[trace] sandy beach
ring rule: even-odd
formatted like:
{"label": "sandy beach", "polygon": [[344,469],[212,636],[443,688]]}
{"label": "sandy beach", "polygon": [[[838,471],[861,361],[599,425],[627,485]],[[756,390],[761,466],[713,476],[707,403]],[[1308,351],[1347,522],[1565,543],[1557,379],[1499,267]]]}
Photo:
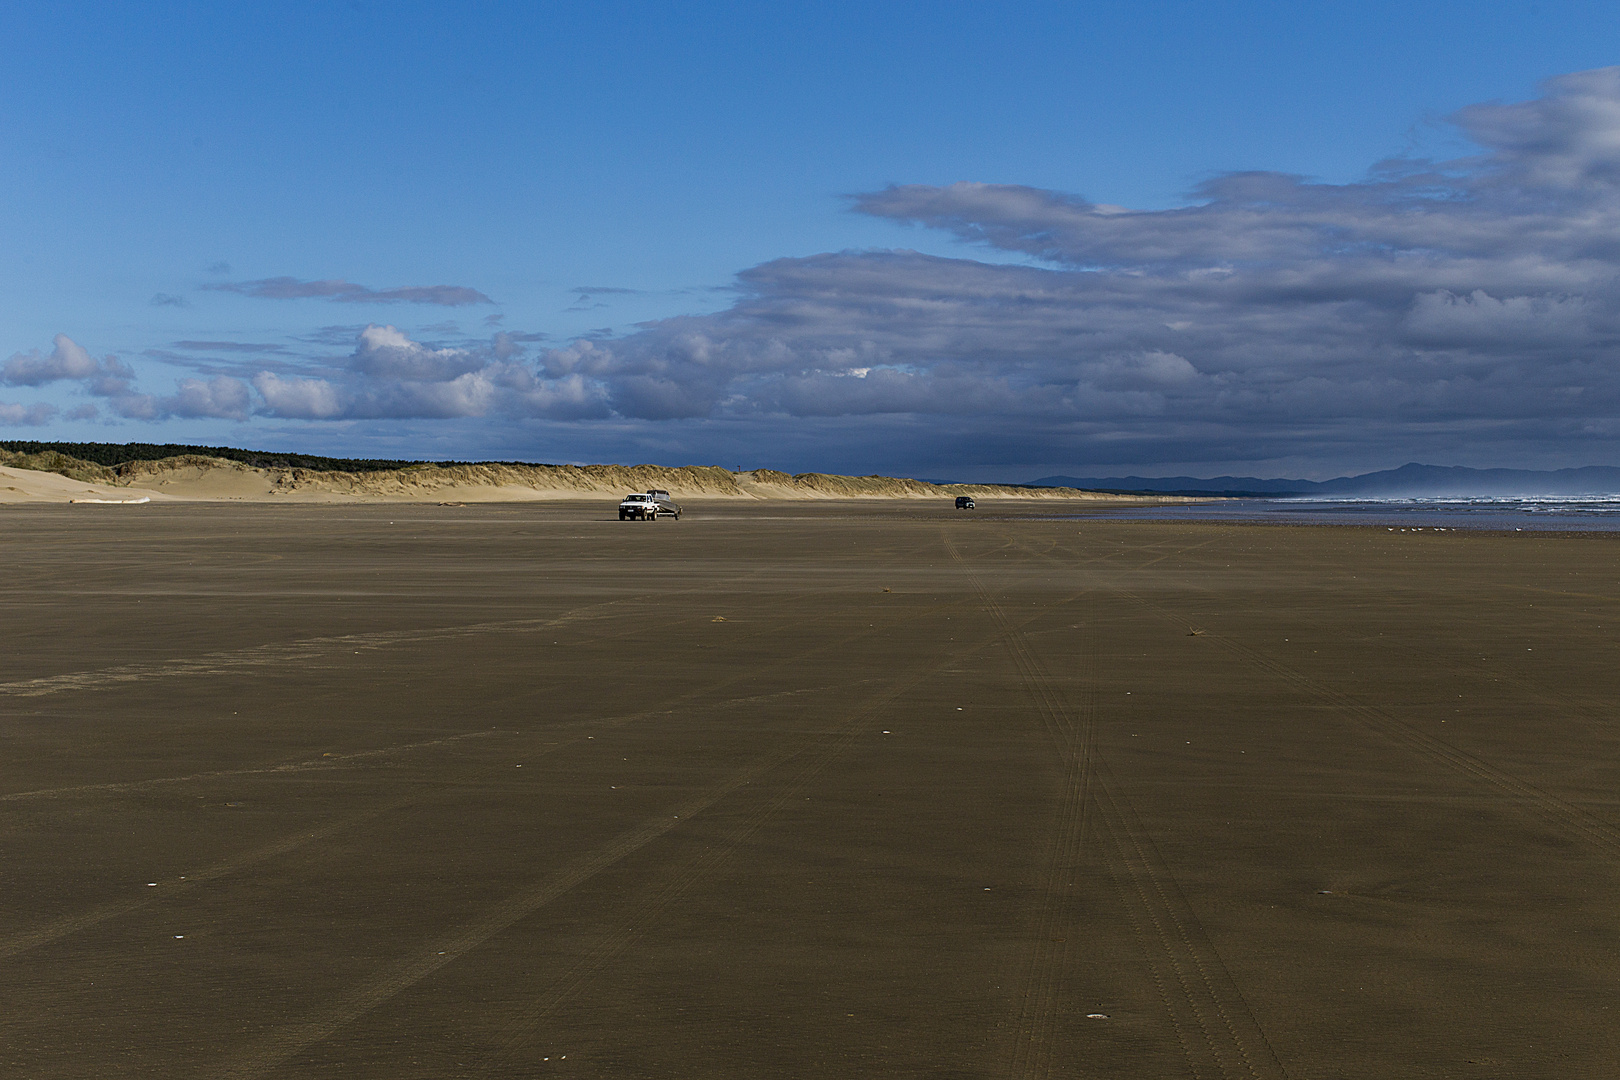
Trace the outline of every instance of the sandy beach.
{"label": "sandy beach", "polygon": [[0,710],[0,1063],[16,1077],[467,1077],[1368,1078],[1612,1078],[1620,1069],[1620,930],[1613,919],[1620,858],[1620,543],[1610,536],[1057,520],[1034,502],[985,501],[971,514],[928,502],[691,500],[682,521],[618,522],[612,498],[459,506],[164,501],[138,505],[7,505]]}

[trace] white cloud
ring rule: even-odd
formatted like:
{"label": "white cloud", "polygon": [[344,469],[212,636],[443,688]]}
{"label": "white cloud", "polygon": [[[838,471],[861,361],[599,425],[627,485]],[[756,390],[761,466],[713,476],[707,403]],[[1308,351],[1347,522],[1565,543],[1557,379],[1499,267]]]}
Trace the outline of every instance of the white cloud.
{"label": "white cloud", "polygon": [[[509,333],[497,332],[486,348],[432,348],[419,343],[393,326],[369,325],[357,335],[355,351],[341,368],[319,378],[303,378],[262,371],[252,379],[267,414],[289,418],[358,420],[439,419],[493,416],[570,419],[607,416],[606,389],[584,372],[540,369],[522,357],[524,343]],[[575,351],[581,358],[591,355],[592,347],[585,344]]]}
{"label": "white cloud", "polygon": [[337,388],[325,379],[284,378],[272,372],[262,371],[252,379],[253,385],[262,397],[268,413],[275,416],[297,419],[330,419],[339,417],[343,411]]}
{"label": "white cloud", "polygon": [[46,403],[36,403],[28,405],[0,402],[0,423],[23,426],[37,426],[47,423],[56,417],[59,411],[56,406]]}
{"label": "white cloud", "polygon": [[350,365],[354,370],[375,378],[420,381],[447,381],[478,370],[484,366],[484,360],[465,349],[431,349],[416,342],[392,326],[369,325],[361,334]]}
{"label": "white cloud", "polygon": [[102,372],[102,366],[83,348],[64,334],[56,334],[51,352],[43,355],[36,349],[12,355],[0,370],[0,379],[9,385],[37,386],[58,380],[87,378]]}
{"label": "white cloud", "polygon": [[251,398],[248,385],[239,379],[221,376],[206,381],[190,378],[178,381],[176,394],[162,403],[164,411],[175,416],[244,419],[250,414]]}

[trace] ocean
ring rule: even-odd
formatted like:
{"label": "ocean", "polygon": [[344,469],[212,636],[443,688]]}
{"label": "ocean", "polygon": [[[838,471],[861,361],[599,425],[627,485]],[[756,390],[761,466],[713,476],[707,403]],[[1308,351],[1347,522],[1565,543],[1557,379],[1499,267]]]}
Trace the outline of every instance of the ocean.
{"label": "ocean", "polygon": [[1230,499],[1201,503],[1099,508],[1062,517],[1079,519],[1100,518],[1112,520],[1199,520],[1289,524],[1342,524],[1383,527],[1395,530],[1468,529],[1515,531],[1620,531],[1620,494],[1610,493],[1570,496],[1315,499],[1299,498],[1261,499]]}

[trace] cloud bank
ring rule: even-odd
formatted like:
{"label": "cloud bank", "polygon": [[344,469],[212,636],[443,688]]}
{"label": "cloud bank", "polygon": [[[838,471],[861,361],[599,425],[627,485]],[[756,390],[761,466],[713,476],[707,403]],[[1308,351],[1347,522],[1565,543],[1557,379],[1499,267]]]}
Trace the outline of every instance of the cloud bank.
{"label": "cloud bank", "polygon": [[[1381,161],[1358,183],[1328,184],[1270,171],[1225,174],[1199,186],[1183,208],[1132,211],[1072,194],[1008,184],[901,185],[852,197],[853,211],[1000,251],[997,263],[895,250],[841,252],[771,261],[738,275],[738,299],[723,312],[663,319],[620,339],[589,339],[529,352],[540,335],[496,333],[487,343],[433,348],[390,326],[366,326],[344,358],[182,381],[167,398],[138,393],[117,358],[94,359],[64,336],[50,353],[17,354],[0,369],[0,382],[23,387],[74,379],[122,416],[274,417],[310,421],[540,419],[659,435],[661,448],[696,459],[742,446],[793,446],[820,468],[833,461],[889,469],[1285,461],[1374,466],[1417,457],[1481,464],[1553,464],[1616,458],[1620,440],[1620,67],[1558,76],[1530,102],[1474,104],[1449,118],[1479,153],[1450,161]],[[461,305],[489,299],[458,286],[375,290],[345,282],[279,278],[211,287],[262,297]]]}
{"label": "cloud bank", "polygon": [[291,376],[266,370],[251,379],[267,415],[290,419],[327,420],[442,419],[493,416],[512,418],[584,419],[608,416],[605,388],[574,374],[551,378],[522,357],[523,344],[507,334],[498,332],[487,346],[476,348],[433,348],[414,341],[392,326],[370,325],[360,333],[354,352],[336,372],[316,377]]}
{"label": "cloud bank", "polygon": [[[10,386],[37,387],[59,382],[76,383],[84,394],[105,400],[114,415],[128,419],[152,421],[175,417],[201,417],[246,419],[251,407],[244,383],[225,376],[206,381],[190,378],[178,380],[174,396],[158,397],[135,389],[136,371],[112,354],[98,359],[65,334],[57,334],[49,354],[35,350],[14,354],[0,368],[0,382]],[[0,422],[37,425],[55,418],[61,410],[44,402],[30,406],[0,405]],[[99,416],[100,408],[87,404],[67,411],[67,419],[85,420]]]}
{"label": "cloud bank", "polygon": [[1511,446],[1581,454],[1580,443],[1612,454],[1620,425],[1620,67],[1553,78],[1532,102],[1472,105],[1451,119],[1482,152],[1461,160],[1382,162],[1361,182],[1333,186],[1279,173],[1226,174],[1197,188],[1192,206],[1144,212],[1097,204],[1067,193],[984,183],[900,186],[855,197],[854,210],[1029,257],[1030,265],[1005,265],[895,251],[849,252],[770,262],[740,275],[744,298],[718,315],[666,320],[624,340],[556,349],[543,359],[552,376],[580,373],[602,387],[615,413],[652,420],[752,414],[931,418],[932,429],[1005,435],[1031,460],[1222,460],[1283,458],[1385,444],[1398,454]]}

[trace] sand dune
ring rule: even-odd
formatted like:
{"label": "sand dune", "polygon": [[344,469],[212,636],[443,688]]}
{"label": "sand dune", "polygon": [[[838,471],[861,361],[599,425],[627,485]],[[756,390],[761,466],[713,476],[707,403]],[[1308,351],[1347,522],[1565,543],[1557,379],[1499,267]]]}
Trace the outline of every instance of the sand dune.
{"label": "sand dune", "polygon": [[90,483],[51,472],[0,466],[0,503],[64,503],[76,501],[98,500],[120,502],[145,497],[155,500],[174,498],[159,491],[136,490],[114,483]]}
{"label": "sand dune", "polygon": [[964,494],[985,498],[1118,500],[1123,497],[1068,489],[1036,489],[994,485],[937,485],[915,480],[876,476],[855,477],[813,473],[791,475],[770,470],[735,472],[723,468],[596,465],[422,464],[391,470],[345,472],[292,468],[261,468],[219,458],[184,456],[105,467],[56,454],[30,455],[0,452],[8,484],[0,486],[0,502],[61,502],[79,498],[142,497],[174,500],[293,501],[505,502],[568,499],[597,495],[608,497],[651,488],[668,489],[675,497],[757,500],[810,500],[863,498],[942,499]]}

